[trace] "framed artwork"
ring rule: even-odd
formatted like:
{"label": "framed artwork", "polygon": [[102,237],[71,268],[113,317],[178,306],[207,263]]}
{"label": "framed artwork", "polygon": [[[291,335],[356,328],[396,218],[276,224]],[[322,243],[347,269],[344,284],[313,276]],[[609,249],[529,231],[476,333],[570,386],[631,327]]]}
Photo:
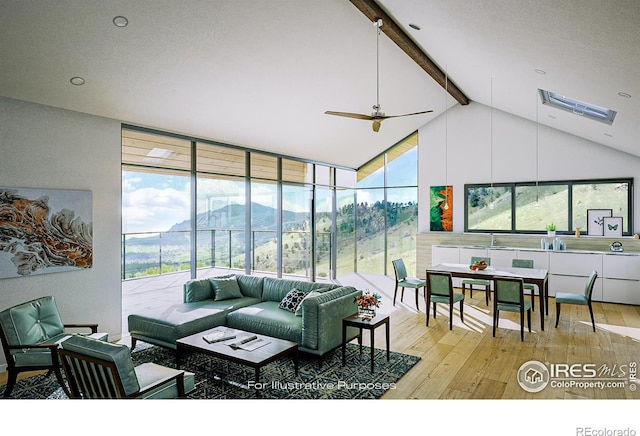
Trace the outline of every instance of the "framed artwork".
{"label": "framed artwork", "polygon": [[587,234],[590,236],[604,236],[604,217],[612,217],[612,209],[587,209]]}
{"label": "framed artwork", "polygon": [[91,268],[93,259],[92,228],[92,191],[22,188],[8,188],[0,187],[0,278],[22,277],[39,274],[77,270]]}
{"label": "framed artwork", "polygon": [[452,219],[453,204],[452,185],[446,186],[430,186],[430,231],[446,231],[453,232]]}
{"label": "framed artwork", "polygon": [[615,237],[622,236],[623,218],[621,217],[603,217],[603,236]]}

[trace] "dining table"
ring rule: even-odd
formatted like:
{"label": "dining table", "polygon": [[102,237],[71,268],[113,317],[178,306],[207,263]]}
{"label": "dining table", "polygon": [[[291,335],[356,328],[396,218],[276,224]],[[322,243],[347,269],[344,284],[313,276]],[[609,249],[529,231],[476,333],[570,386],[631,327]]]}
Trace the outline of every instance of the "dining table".
{"label": "dining table", "polygon": [[452,277],[463,278],[470,278],[491,281],[499,277],[522,278],[524,283],[529,283],[537,286],[539,291],[540,323],[541,330],[544,331],[545,312],[548,316],[548,296],[549,292],[548,285],[548,270],[544,269],[490,266],[483,270],[476,269],[474,270],[467,264],[443,263],[428,267],[426,271],[450,273]]}

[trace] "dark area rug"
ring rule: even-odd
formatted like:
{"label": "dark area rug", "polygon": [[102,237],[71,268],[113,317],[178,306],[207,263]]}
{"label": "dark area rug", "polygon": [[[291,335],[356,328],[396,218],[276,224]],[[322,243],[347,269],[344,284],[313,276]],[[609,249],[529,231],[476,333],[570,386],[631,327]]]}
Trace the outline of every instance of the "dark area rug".
{"label": "dark area rug", "polygon": [[[299,374],[295,375],[293,361],[287,357],[262,367],[259,384],[255,383],[253,369],[196,353],[185,354],[181,359],[181,368],[195,373],[196,389],[188,395],[192,399],[372,399],[380,398],[387,390],[395,388],[395,383],[419,361],[420,357],[392,352],[388,363],[385,350],[375,349],[374,359],[375,369],[373,375],[370,370],[370,347],[363,347],[361,356],[357,344],[347,344],[346,366],[342,367],[342,355],[340,349],[325,356],[321,364],[317,357],[301,354],[299,360]],[[53,375],[42,374],[18,381],[11,395],[13,399],[67,399]],[[164,348],[141,344],[131,353],[135,365],[147,362],[153,362],[170,367],[175,367],[174,353]],[[4,392],[4,386],[0,386],[0,397]]]}

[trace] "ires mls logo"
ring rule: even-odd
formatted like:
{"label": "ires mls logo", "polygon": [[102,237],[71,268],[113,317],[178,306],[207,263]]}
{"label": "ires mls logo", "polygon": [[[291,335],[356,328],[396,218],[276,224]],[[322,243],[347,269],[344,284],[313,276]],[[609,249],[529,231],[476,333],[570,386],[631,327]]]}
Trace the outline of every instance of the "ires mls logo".
{"label": "ires mls logo", "polygon": [[548,368],[542,363],[538,361],[527,361],[518,369],[517,378],[519,384],[522,388],[524,390],[531,393],[536,393],[541,391],[548,385],[550,378],[550,374]]}
{"label": "ires mls logo", "polygon": [[534,360],[523,363],[517,372],[517,380],[522,389],[531,393],[537,393],[549,386],[553,388],[603,389],[608,388],[624,388],[628,386],[629,390],[636,391],[636,378],[637,362],[633,361],[628,364],[609,366],[605,364],[598,366],[592,363],[578,363],[574,364],[556,363],[544,363]]}

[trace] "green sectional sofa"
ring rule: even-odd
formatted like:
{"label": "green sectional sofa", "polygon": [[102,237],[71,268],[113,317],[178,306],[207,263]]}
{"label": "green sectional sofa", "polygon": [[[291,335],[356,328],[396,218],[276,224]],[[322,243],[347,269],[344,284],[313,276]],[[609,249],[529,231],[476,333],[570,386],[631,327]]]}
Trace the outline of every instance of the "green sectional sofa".
{"label": "green sectional sofa", "polygon": [[[138,340],[176,350],[176,340],[220,325],[297,342],[300,351],[320,356],[342,345],[342,319],[358,312],[353,298],[363,293],[352,287],[330,284],[243,275],[229,275],[207,279],[191,280],[184,285],[183,302],[160,310],[128,315],[128,327],[132,340],[132,350]],[[349,341],[359,333],[353,328],[347,332]]]}

